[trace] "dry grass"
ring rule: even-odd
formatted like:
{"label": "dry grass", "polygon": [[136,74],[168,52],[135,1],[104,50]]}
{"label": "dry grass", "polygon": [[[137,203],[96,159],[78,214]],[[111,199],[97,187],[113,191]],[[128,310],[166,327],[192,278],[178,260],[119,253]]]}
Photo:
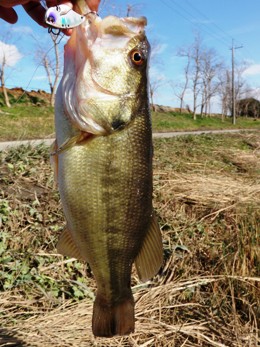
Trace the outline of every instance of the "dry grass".
{"label": "dry grass", "polygon": [[[257,336],[256,331],[251,332],[246,329],[236,330],[235,316],[232,321],[223,321],[214,314],[214,309],[195,302],[183,303],[179,301],[180,293],[186,290],[196,290],[203,286],[211,286],[217,283],[225,282],[229,278],[221,276],[219,277],[197,278],[186,281],[177,281],[147,289],[140,290],[135,294],[136,306],[136,332],[127,337],[117,337],[109,339],[94,338],[91,332],[92,301],[86,300],[79,302],[74,302],[69,301],[50,311],[35,310],[35,303],[23,300],[23,298],[12,298],[13,303],[8,314],[10,319],[16,320],[21,315],[31,310],[30,318],[19,320],[15,327],[9,331],[14,335],[29,346],[92,346],[176,346],[240,346],[244,340],[243,346],[257,346]],[[260,278],[231,278],[234,280],[255,283]],[[10,298],[1,298],[0,302],[4,307],[10,306]],[[240,334],[239,341],[236,341],[236,334]],[[187,316],[187,322],[183,321],[183,315]],[[179,318],[175,311],[179,312],[182,311]],[[16,304],[16,312],[11,309]],[[193,320],[188,319],[192,312]]]}
{"label": "dry grass", "polygon": [[0,346],[144,346],[209,347],[214,346],[255,347],[259,345],[260,305],[259,213],[260,195],[260,148],[258,135],[241,135],[189,137],[177,139],[155,141],[154,202],[164,238],[165,262],[160,274],[148,283],[140,284],[133,270],[133,288],[136,304],[136,332],[127,337],[107,339],[94,338],[91,332],[91,322],[95,283],[87,266],[72,259],[65,259],[55,253],[55,243],[63,225],[63,218],[48,161],[48,151],[42,147],[35,149],[25,148],[1,154],[0,197],[1,234],[0,245]]}

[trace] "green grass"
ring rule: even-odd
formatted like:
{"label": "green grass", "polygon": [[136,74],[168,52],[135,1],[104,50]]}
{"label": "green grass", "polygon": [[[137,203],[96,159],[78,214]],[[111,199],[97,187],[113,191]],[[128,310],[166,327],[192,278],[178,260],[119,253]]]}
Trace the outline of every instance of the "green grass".
{"label": "green grass", "polygon": [[152,115],[152,122],[154,131],[162,132],[167,131],[186,131],[201,130],[224,129],[237,129],[241,128],[250,129],[260,128],[260,120],[254,120],[254,119],[238,117],[237,120],[237,124],[233,126],[231,117],[226,117],[222,122],[221,117],[217,116],[213,117],[202,117],[199,115],[197,115],[197,120],[194,122],[192,114],[183,114],[171,112],[165,113],[160,113],[154,112]]}
{"label": "green grass", "polygon": [[0,141],[20,140],[33,139],[39,139],[54,136],[54,114],[53,107],[47,106],[32,106],[18,105],[10,108],[4,107],[0,107]]}

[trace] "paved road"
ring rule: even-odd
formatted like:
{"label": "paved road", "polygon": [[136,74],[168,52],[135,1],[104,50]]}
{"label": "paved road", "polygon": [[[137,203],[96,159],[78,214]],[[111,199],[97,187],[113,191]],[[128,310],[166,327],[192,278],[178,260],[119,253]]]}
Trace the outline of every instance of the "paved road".
{"label": "paved road", "polygon": [[[178,136],[191,135],[213,134],[235,133],[246,131],[259,131],[256,129],[227,129],[225,130],[216,130],[194,131],[174,132],[154,133],[153,136],[155,138],[169,138]],[[29,145],[36,146],[43,143],[48,146],[49,146],[53,143],[54,139],[41,139],[37,140],[32,140],[16,141],[0,142],[0,151],[10,148],[13,148],[18,147],[21,145]]]}
{"label": "paved road", "polygon": [[18,147],[22,145],[29,145],[36,146],[43,143],[49,146],[50,145],[53,143],[54,139],[40,139],[38,140],[30,140],[16,141],[0,142],[0,151],[2,151],[9,148],[14,148]]}

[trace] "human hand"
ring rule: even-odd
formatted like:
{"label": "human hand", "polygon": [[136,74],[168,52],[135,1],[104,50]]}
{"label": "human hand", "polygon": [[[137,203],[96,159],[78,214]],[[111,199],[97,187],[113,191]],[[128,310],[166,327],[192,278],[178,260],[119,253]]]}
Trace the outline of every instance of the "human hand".
{"label": "human hand", "polygon": [[[41,26],[46,27],[45,18],[45,13],[46,11],[44,7],[40,4],[40,0],[32,0],[34,1],[26,0],[0,0],[0,18],[12,24],[13,24],[19,19],[13,7],[17,5],[23,5],[25,10],[31,17],[33,19]],[[64,0],[64,1],[47,0],[46,3],[47,7],[55,6],[61,4],[65,4],[73,8],[73,4],[77,3],[77,0],[68,1]],[[87,4],[91,11],[97,11],[99,6],[100,0],[85,0]]]}

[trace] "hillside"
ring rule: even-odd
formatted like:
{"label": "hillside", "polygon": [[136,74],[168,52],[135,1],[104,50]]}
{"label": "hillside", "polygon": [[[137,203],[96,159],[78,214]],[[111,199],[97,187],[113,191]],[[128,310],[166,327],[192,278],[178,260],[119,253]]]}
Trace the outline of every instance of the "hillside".
{"label": "hillside", "polygon": [[[17,88],[7,89],[7,91],[11,105],[19,104],[30,105],[45,106],[49,105],[50,98],[50,94],[42,90],[34,91],[35,90],[27,91],[22,88],[16,87]],[[0,88],[0,106],[5,106],[2,88]]]}

